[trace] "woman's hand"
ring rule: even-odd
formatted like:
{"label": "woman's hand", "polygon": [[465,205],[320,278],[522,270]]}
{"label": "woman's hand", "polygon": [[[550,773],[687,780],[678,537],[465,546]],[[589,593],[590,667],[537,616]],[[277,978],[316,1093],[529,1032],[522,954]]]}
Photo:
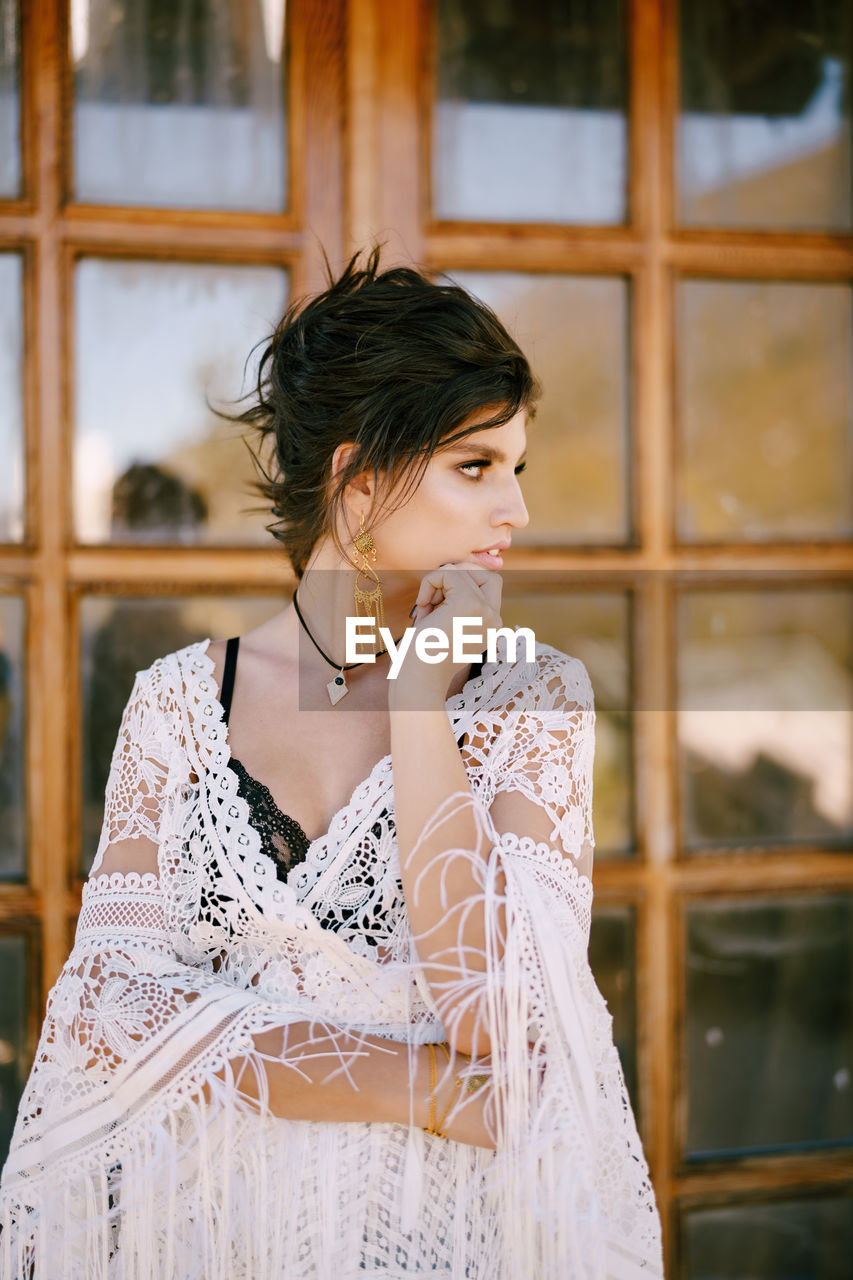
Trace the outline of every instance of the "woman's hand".
{"label": "woman's hand", "polygon": [[495,1150],[496,1143],[493,1131],[493,1121],[487,1122],[488,1113],[494,1109],[489,1105],[493,1098],[493,1086],[491,1082],[480,1086],[472,1096],[466,1098],[464,1104],[453,1117],[446,1131],[447,1138],[463,1144]]}
{"label": "woman's hand", "polygon": [[[471,664],[475,648],[478,655],[486,644],[486,629],[502,627],[500,608],[503,583],[499,574],[471,560],[441,565],[424,576],[419,587],[413,616],[414,634],[395,680],[390,682],[389,703],[399,702],[403,697],[407,706],[426,707],[444,703],[449,688],[455,676]],[[419,657],[416,648],[417,636],[427,628],[438,628],[447,638],[447,654],[429,663]],[[461,662],[453,661],[453,618],[475,618],[477,623],[467,623],[465,648],[472,656]],[[479,631],[482,645],[475,639]]]}

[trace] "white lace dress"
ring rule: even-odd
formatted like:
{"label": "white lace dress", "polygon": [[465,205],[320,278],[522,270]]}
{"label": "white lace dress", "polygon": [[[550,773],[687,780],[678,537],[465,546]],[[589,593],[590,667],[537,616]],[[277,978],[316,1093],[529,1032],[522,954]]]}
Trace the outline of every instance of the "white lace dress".
{"label": "white lace dress", "polygon": [[[307,1021],[416,1044],[446,1038],[412,944],[400,879],[390,754],[379,761],[283,883],[261,845],[233,769],[207,640],[168,655],[137,675],[113,755],[101,841],[83,899],[74,948],[54,987],[0,1186],[2,1280],[265,1280],[355,1280],[436,1272],[479,1280],[651,1280],[662,1275],[659,1217],[612,1037],[612,1021],[589,970],[587,950],[593,884],[579,868],[591,854],[592,691],[582,663],[541,644],[534,664],[507,661],[505,646],[446,706],[456,736],[466,733],[463,751],[475,812],[488,837],[481,878],[484,918],[506,920],[505,947],[488,949],[482,980],[501,1119],[495,1153],[396,1124],[287,1121],[246,1100],[231,1067],[252,1060],[254,1033]],[[502,791],[521,791],[547,814],[552,839],[538,842],[523,831],[497,834],[488,809]],[[100,875],[98,867],[109,843],[140,835],[158,845],[159,874]]]}

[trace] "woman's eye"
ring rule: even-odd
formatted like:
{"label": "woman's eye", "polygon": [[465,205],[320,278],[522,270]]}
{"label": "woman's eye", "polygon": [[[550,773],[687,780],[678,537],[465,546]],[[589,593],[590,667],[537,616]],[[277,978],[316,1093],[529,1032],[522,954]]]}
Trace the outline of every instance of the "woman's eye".
{"label": "woman's eye", "polygon": [[[479,474],[470,478],[478,480],[482,478],[482,470],[490,466],[490,461],[486,460],[479,460],[463,464],[459,468],[459,470],[468,474],[470,468],[475,468]],[[516,475],[521,474],[525,469],[527,464],[525,462],[520,464],[513,470]]]}

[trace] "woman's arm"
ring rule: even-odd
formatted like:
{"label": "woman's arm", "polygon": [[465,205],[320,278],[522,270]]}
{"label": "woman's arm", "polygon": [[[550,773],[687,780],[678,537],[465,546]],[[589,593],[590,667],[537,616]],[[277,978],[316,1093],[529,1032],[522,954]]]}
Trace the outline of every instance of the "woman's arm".
{"label": "woman's arm", "polygon": [[[341,1032],[330,1033],[307,1023],[296,1023],[281,1031],[275,1030],[257,1034],[252,1038],[264,1065],[264,1087],[270,1111],[281,1118],[345,1123],[370,1121],[427,1127],[430,1114],[430,1053],[427,1045],[412,1046],[374,1036],[351,1037]],[[485,1111],[491,1092],[486,1084],[465,1100],[463,1108],[455,1106],[446,1136],[460,1143],[494,1149],[494,1141],[486,1126]],[[456,1098],[457,1088],[454,1076],[447,1069],[442,1052],[434,1053],[438,1067],[433,1116],[441,1117]],[[241,1092],[257,1102],[258,1078],[249,1070],[240,1085]],[[347,1055],[347,1072],[336,1069],[339,1052]],[[248,1060],[242,1059],[229,1065],[240,1074]]]}
{"label": "woman's arm", "polygon": [[[232,1085],[239,1096],[267,1107],[271,1113],[283,1119],[337,1122],[368,1122],[429,1125],[431,1091],[431,1054],[427,1045],[411,1045],[375,1036],[354,1035],[326,1023],[294,1022],[253,1034],[254,1051],[234,1058],[215,1076]],[[157,847],[151,840],[143,837],[114,843],[105,852],[98,874],[158,874]],[[446,1135],[459,1142],[490,1148],[494,1145],[485,1123],[485,1110],[491,1090],[485,1085],[467,1097],[463,1108],[454,1107],[454,1116]],[[441,1117],[456,1093],[456,1078],[447,1067],[445,1056],[438,1051],[434,1115]],[[184,999],[191,1004],[195,993],[188,991]],[[202,1092],[210,1099],[212,1090],[209,1084]]]}
{"label": "woman's arm", "polygon": [[[501,735],[501,767],[492,780],[493,797],[487,811],[473,790],[446,711],[443,688],[435,669],[412,667],[405,682],[389,691],[395,810],[403,888],[418,955],[449,1041],[457,1051],[477,1057],[495,1052],[489,1038],[488,990],[504,958],[506,937],[505,880],[502,858],[492,859],[495,844],[505,834],[513,833],[562,852],[591,871],[589,824],[594,715],[588,678],[582,665],[560,654],[539,671],[529,687],[514,697],[512,713],[495,733]],[[489,894],[485,893],[487,876],[492,876]],[[485,909],[488,895],[494,907]]]}
{"label": "woman's arm", "polygon": [[[464,993],[486,968],[486,945],[482,877],[490,848],[478,826],[468,775],[444,707],[418,710],[397,710],[391,700],[391,744],[396,823],[403,888],[412,931],[421,963],[451,1044],[457,1051],[478,1057],[491,1051],[482,1029],[481,1010],[465,1006]],[[438,822],[434,821],[439,811],[447,815]],[[468,851],[454,856],[448,850]]]}

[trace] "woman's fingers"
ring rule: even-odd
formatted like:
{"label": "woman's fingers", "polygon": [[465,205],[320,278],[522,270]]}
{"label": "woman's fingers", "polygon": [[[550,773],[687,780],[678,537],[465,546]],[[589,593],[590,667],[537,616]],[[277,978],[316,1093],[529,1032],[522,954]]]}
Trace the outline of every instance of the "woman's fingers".
{"label": "woman's fingers", "polygon": [[416,600],[415,622],[427,616],[444,602],[448,603],[450,612],[456,616],[483,611],[483,606],[495,616],[486,625],[500,625],[500,610],[502,581],[499,575],[478,565],[461,562],[457,564],[443,565],[425,575],[421,582]]}

